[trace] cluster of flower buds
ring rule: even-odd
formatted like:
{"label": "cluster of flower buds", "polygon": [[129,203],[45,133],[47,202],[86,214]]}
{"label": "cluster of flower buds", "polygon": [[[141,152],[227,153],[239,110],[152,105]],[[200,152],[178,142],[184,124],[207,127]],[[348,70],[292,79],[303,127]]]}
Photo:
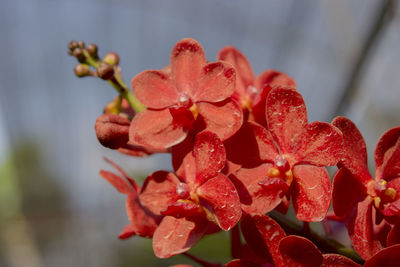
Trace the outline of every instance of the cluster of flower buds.
{"label": "cluster of flower buds", "polygon": [[[79,62],[74,69],[74,72],[77,77],[84,77],[88,76],[99,77],[104,80],[111,80],[114,76],[114,72],[119,71],[118,67],[119,61],[119,56],[114,52],[110,52],[101,60],[99,59],[98,52],[98,47],[94,44],[89,44],[87,47],[84,42],[71,41],[68,45],[68,54],[75,57]],[[91,67],[94,69],[92,71]]]}
{"label": "cluster of flower buds", "polygon": [[[119,90],[119,96],[107,105],[104,112],[96,121],[95,128],[98,139],[104,146],[132,156],[145,156],[155,153],[171,153],[173,172],[157,171],[149,175],[141,187],[117,165],[108,159],[120,174],[102,170],[100,175],[126,196],[126,209],[130,224],[123,229],[120,238],[125,239],[136,235],[152,239],[154,252],[157,257],[166,258],[183,253],[204,266],[223,266],[209,263],[187,253],[202,237],[221,231],[231,231],[232,260],[224,266],[362,266],[397,266],[400,260],[400,126],[390,129],[380,139],[375,151],[376,174],[374,179],[368,170],[366,146],[361,134],[352,121],[344,117],[337,117],[330,123],[308,121],[305,103],[293,79],[284,73],[268,69],[256,77],[246,57],[234,47],[224,47],[219,53],[215,62],[207,62],[202,46],[195,40],[187,38],[180,41],[172,49],[169,65],[159,70],[146,70],[135,76],[131,81],[132,91]],[[107,80],[114,76],[119,57],[114,53],[108,54],[102,62],[98,58],[96,45],[85,46],[82,42],[70,42],[69,53],[77,58],[80,63],[74,71],[80,76],[96,61],[96,75]],[[347,228],[354,250],[316,235],[308,226],[308,222],[323,222],[328,229],[329,220],[341,221]],[[271,218],[271,212],[286,214],[291,203],[298,220],[305,224],[302,230],[291,230],[280,217]],[[326,166],[337,166],[338,170],[332,184]],[[333,211],[327,212],[332,203]]]}

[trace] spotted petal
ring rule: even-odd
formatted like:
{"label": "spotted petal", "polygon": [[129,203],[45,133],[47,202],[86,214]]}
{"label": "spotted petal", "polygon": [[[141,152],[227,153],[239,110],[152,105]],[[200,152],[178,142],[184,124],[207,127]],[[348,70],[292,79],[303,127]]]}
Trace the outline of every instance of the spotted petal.
{"label": "spotted petal", "polygon": [[255,167],[247,168],[242,168],[234,174],[230,175],[231,180],[237,188],[243,210],[247,213],[252,214],[264,214],[272,210],[277,206],[278,206],[282,199],[283,189],[279,187],[265,186],[259,185],[266,179],[268,171],[272,166],[269,162]]}
{"label": "spotted petal", "polygon": [[371,198],[366,197],[363,201],[359,202],[353,209],[348,218],[346,224],[351,241],[354,248],[361,257],[367,260],[381,250],[382,246],[378,239],[378,237],[374,235],[372,215],[372,207]]}
{"label": "spotted petal", "polygon": [[251,66],[246,58],[239,50],[232,46],[226,46],[220,50],[218,56],[218,60],[222,60],[228,62],[233,65],[236,70],[236,91],[239,96],[239,100],[245,97],[248,86],[250,86],[254,84],[255,77],[253,72]]}
{"label": "spotted petal", "polygon": [[395,245],[384,249],[380,251],[366,262],[364,266],[365,267],[391,267],[400,262],[400,245]]}
{"label": "spotted petal", "polygon": [[203,122],[205,130],[210,131],[216,133],[219,137],[223,141],[227,139],[236,133],[240,128],[243,122],[243,115],[242,110],[236,102],[229,98],[224,101],[216,103],[207,103],[205,102],[197,103],[199,114],[198,120],[200,120]]}
{"label": "spotted petal", "polygon": [[172,83],[169,76],[165,73],[160,71],[154,70],[147,70],[140,73],[133,78],[131,84],[136,97],[143,104],[148,108],[159,109],[167,107],[176,104],[178,99],[178,92],[176,88]]}
{"label": "spotted petal", "polygon": [[174,119],[169,109],[157,110],[151,110],[147,109],[137,114],[131,123],[129,135],[129,140],[132,144],[139,145],[152,149],[164,149],[172,146],[184,140],[187,134],[187,130],[182,122]]}
{"label": "spotted petal", "polygon": [[281,154],[291,154],[297,151],[299,147],[308,122],[306,107],[302,96],[294,89],[279,88],[279,87],[272,90],[267,97],[266,104],[266,115],[268,127],[278,144],[281,150]]}
{"label": "spotted petal", "polygon": [[179,93],[180,92],[185,92],[189,97],[194,96],[199,87],[198,83],[200,78],[203,67],[206,63],[205,55],[202,47],[199,42],[193,39],[189,38],[185,38],[178,42],[174,47],[171,53],[170,61],[171,63],[171,71],[172,79],[175,80],[175,85]]}
{"label": "spotted petal", "polygon": [[[377,163],[376,174],[377,178],[382,178],[386,180],[390,180],[392,178],[396,176],[400,176],[400,127],[389,130],[386,134],[384,134],[378,143],[375,155],[377,159]],[[381,160],[381,154],[384,152],[383,160],[381,164],[379,164]],[[389,145],[394,144],[391,146]]]}
{"label": "spotted petal", "polygon": [[372,178],[369,174],[367,162],[367,153],[365,141],[360,132],[356,126],[352,121],[347,118],[343,117],[336,117],[331,123],[338,128],[343,134],[343,152],[342,159],[340,162],[339,167],[345,167],[362,181],[367,182]]}
{"label": "spotted petal", "polygon": [[280,240],[286,236],[284,230],[274,220],[269,217],[265,215],[258,215],[252,216],[244,214],[240,225],[243,235],[247,242],[254,251],[258,254],[265,256],[269,255],[271,259],[277,267],[282,267],[289,266],[286,263],[279,250],[279,244]]}
{"label": "spotted petal", "polygon": [[159,218],[153,214],[143,206],[140,202],[138,195],[135,191],[132,191],[128,196],[126,200],[126,211],[132,227],[133,231],[138,235],[144,237],[152,237],[154,232],[157,227]]}
{"label": "spotted petal", "polygon": [[177,185],[180,181],[174,174],[164,171],[157,171],[147,177],[142,187],[141,192],[139,196],[141,203],[153,213],[159,215],[160,215],[160,211],[166,209],[169,205],[173,203],[180,198],[177,193]]}
{"label": "spotted petal", "polygon": [[279,247],[280,251],[282,255],[288,266],[311,267],[318,267],[322,265],[323,259],[322,253],[319,250],[312,242],[305,238],[300,236],[290,235],[280,240]]}
{"label": "spotted petal", "polygon": [[222,62],[213,62],[205,65],[203,69],[200,77],[199,86],[198,90],[194,91],[191,99],[195,102],[205,101],[208,102],[218,102],[224,100],[232,95],[235,89],[235,69],[229,64]]}
{"label": "spotted petal", "polygon": [[333,183],[332,203],[335,214],[339,217],[346,217],[357,203],[362,200],[367,196],[366,188],[359,179],[353,175],[350,171],[344,168],[339,169],[334,178]]}
{"label": "spotted petal", "polygon": [[195,159],[196,169],[196,179],[199,185],[203,183],[209,179],[216,176],[221,169],[225,166],[226,154],[224,146],[222,142],[215,133],[205,131],[200,133],[196,135],[193,151],[193,155]]}
{"label": "spotted petal", "polygon": [[256,165],[262,162],[262,161],[273,162],[278,154],[277,150],[275,147],[273,139],[270,133],[265,128],[258,124],[253,122],[244,122],[243,126],[240,129],[234,136],[225,141],[225,147],[226,145],[228,159],[234,163],[238,164],[243,166]]}
{"label": "spotted petal", "polygon": [[267,85],[271,86],[272,87],[278,87],[276,86],[290,88],[296,89],[296,84],[295,80],[288,75],[282,72],[281,72],[271,69],[265,71],[258,75],[256,79],[255,84],[257,88],[262,89]]}
{"label": "spotted petal", "polygon": [[329,208],[331,199],[331,185],[329,175],[326,169],[322,167],[318,167],[310,165],[296,165],[294,168],[294,178],[292,186],[292,190],[293,204],[296,215],[299,220],[313,222],[318,222],[323,220]]}
{"label": "spotted petal", "polygon": [[300,149],[296,152],[295,156],[297,161],[318,166],[331,166],[335,165],[341,159],[342,155],[343,136],[339,129],[327,123],[321,122],[314,122],[307,125],[305,133],[302,139],[302,145]]}
{"label": "spotted petal", "polygon": [[323,257],[323,265],[322,263],[321,267],[360,267],[362,266],[354,262],[348,258],[344,256],[337,254],[324,254]]}
{"label": "spotted petal", "polygon": [[155,232],[153,238],[153,249],[156,256],[160,258],[166,258],[185,252],[198,242],[204,234],[207,229],[207,223],[204,219],[200,219],[193,221],[183,218],[178,219],[170,216],[165,216]]}
{"label": "spotted petal", "polygon": [[203,184],[197,189],[197,193],[201,199],[205,200],[212,209],[213,214],[218,224],[223,230],[228,231],[238,222],[241,217],[242,212],[241,212],[239,196],[233,184],[226,176],[222,174],[218,174],[216,177],[209,180]]}

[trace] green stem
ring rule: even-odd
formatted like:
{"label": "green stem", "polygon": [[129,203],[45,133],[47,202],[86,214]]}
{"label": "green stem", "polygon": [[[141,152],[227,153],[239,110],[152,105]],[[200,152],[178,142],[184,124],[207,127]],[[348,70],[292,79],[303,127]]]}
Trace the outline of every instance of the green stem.
{"label": "green stem", "polygon": [[272,213],[267,214],[272,218],[284,229],[287,234],[299,235],[307,238],[313,242],[323,253],[333,253],[340,254],[347,257],[351,259],[356,263],[363,264],[364,260],[352,249],[347,247],[333,239],[325,238],[319,235],[310,229],[307,231],[303,231],[302,227],[296,224],[285,217],[275,212],[270,212]]}
{"label": "green stem", "polygon": [[[108,82],[128,103],[133,110],[137,113],[145,109],[145,106],[135,97],[133,93],[127,86],[122,79],[121,75],[118,73],[111,78]],[[91,66],[96,69],[99,67],[99,60],[97,60],[90,56],[88,52],[84,50],[84,54],[86,58],[86,62]]]}

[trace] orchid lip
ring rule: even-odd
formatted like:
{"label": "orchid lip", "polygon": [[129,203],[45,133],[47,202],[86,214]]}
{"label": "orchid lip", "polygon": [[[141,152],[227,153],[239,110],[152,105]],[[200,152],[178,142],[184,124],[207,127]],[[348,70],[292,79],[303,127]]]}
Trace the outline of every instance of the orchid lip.
{"label": "orchid lip", "polygon": [[389,186],[385,180],[381,180],[377,181],[371,180],[367,185],[367,194],[370,196],[374,203],[374,206],[377,208],[385,207],[385,205],[395,200],[397,195],[397,191],[391,187],[387,187]]}

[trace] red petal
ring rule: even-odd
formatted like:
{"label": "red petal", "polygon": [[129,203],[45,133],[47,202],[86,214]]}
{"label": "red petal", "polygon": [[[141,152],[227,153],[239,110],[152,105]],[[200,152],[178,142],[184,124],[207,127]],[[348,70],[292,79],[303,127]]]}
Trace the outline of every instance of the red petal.
{"label": "red petal", "polygon": [[[397,200],[388,204],[387,205],[384,209],[383,214],[388,217],[396,217],[400,216],[400,199],[397,199]],[[391,218],[387,218],[388,220]]]}
{"label": "red petal", "polygon": [[340,160],[342,156],[342,152],[343,138],[342,133],[335,127],[327,123],[321,122],[314,122],[307,125],[305,134],[303,138],[303,144],[301,148],[296,153],[296,158],[298,162],[301,162],[319,166],[331,166],[335,165]]}
{"label": "red petal", "polygon": [[191,189],[195,187],[196,171],[195,160],[192,151],[194,146],[194,142],[192,134],[189,134],[187,138],[184,141],[177,145],[173,146],[171,150],[173,167],[177,176],[187,183]]}
{"label": "red petal", "polygon": [[243,126],[240,129],[234,136],[225,141],[225,145],[227,150],[228,159],[233,162],[240,165],[254,165],[262,161],[269,161],[273,162],[278,154],[273,142],[271,134],[263,127],[253,122],[244,122]]}
{"label": "red petal", "polygon": [[386,180],[390,180],[392,178],[400,175],[400,137],[399,137],[395,145],[387,150],[384,156],[384,160],[382,165],[376,170],[376,177],[378,178],[382,178]]}
{"label": "red petal", "polygon": [[366,187],[349,171],[345,168],[339,169],[334,178],[333,183],[332,203],[335,214],[339,217],[346,217],[356,204],[367,196]]}
{"label": "red petal", "polygon": [[395,245],[384,249],[380,251],[374,256],[367,261],[364,266],[365,267],[392,267],[397,265],[400,261],[400,245]]}
{"label": "red petal", "polygon": [[207,202],[211,207],[218,224],[223,230],[228,231],[238,222],[241,217],[242,212],[241,210],[239,197],[237,192],[234,186],[230,180],[226,176],[222,174],[218,174],[216,177],[209,180],[203,184],[197,189],[197,193],[199,197]]}
{"label": "red petal", "polygon": [[127,194],[134,190],[133,188],[128,182],[117,175],[111,172],[103,170],[100,171],[100,176],[106,180],[117,189],[120,193],[125,194]]}
{"label": "red petal", "polygon": [[[150,155],[156,152],[155,150],[149,150],[141,146],[138,146],[127,144],[125,146],[118,148],[118,152],[131,156],[136,157],[145,157]],[[167,151],[165,150],[160,150],[160,151],[156,153],[164,153]]]}
{"label": "red petal", "polygon": [[126,225],[123,229],[119,235],[119,239],[123,239],[121,240],[127,239],[135,235],[135,233],[132,226],[129,224],[130,225]]}
{"label": "red petal", "polygon": [[329,175],[326,169],[322,167],[318,167],[310,165],[298,165],[294,167],[294,176],[292,192],[294,209],[298,219],[304,221],[317,222],[323,220],[329,208],[331,200],[331,185]]}
{"label": "red petal", "polygon": [[299,236],[292,235],[282,238],[279,244],[280,251],[288,266],[292,266],[317,267],[321,266],[323,261],[323,257],[321,253],[317,247],[313,243],[307,239]]}
{"label": "red petal", "polygon": [[221,169],[225,166],[226,158],[226,154],[224,146],[222,142],[217,135],[211,132],[205,131],[196,135],[193,151],[193,155],[195,159],[196,169],[196,180],[199,185],[203,183],[209,179],[216,176]]}
{"label": "red petal", "polygon": [[268,263],[255,263],[255,262],[242,259],[234,259],[226,264],[225,267],[273,267],[273,265]]}
{"label": "red petal", "polygon": [[240,128],[243,122],[243,115],[242,110],[238,104],[230,98],[222,102],[214,103],[205,103],[207,102],[196,103],[199,111],[199,118],[197,119],[202,119],[206,130],[216,133],[223,141],[227,139],[236,133]]}
{"label": "red petal", "polygon": [[158,219],[154,214],[152,214],[146,209],[142,206],[139,200],[137,193],[133,190],[128,196],[126,200],[126,211],[132,227],[133,231],[138,235],[144,237],[152,237],[154,232],[157,227],[157,223]]}
{"label": "red petal", "polygon": [[253,85],[255,78],[251,66],[245,56],[238,50],[232,46],[226,46],[220,50],[218,56],[218,60],[222,60],[228,62],[233,65],[236,70],[236,92],[238,93],[240,100],[246,96],[248,87]]}
{"label": "red petal", "polygon": [[178,99],[178,92],[176,88],[172,83],[168,75],[160,71],[152,70],[148,70],[140,73],[133,78],[131,84],[136,97],[141,103],[149,108],[159,109],[167,107],[176,104]]}
{"label": "red petal", "polygon": [[276,266],[281,267],[287,266],[279,250],[279,241],[286,236],[286,235],[282,228],[272,219],[265,215],[260,215],[252,216],[244,214],[240,225],[244,237],[249,245],[258,255],[263,255],[265,258],[268,254],[271,256],[273,261]]}
{"label": "red petal", "polygon": [[364,180],[367,182],[372,178],[369,174],[367,162],[367,154],[366,145],[364,140],[360,132],[356,126],[352,121],[347,118],[343,117],[336,117],[332,122],[332,124],[341,130],[343,134],[343,158],[340,162],[340,166],[344,166],[348,169],[360,179]]}
{"label": "red petal", "polygon": [[267,85],[274,87],[278,86],[283,87],[296,89],[296,82],[291,77],[286,74],[285,73],[270,69],[263,72],[257,76],[255,83],[256,87],[260,89],[264,88]]}
{"label": "red petal", "polygon": [[242,168],[234,174],[230,175],[230,179],[234,184],[238,191],[242,207],[244,211],[250,214],[264,214],[274,209],[281,201],[282,193],[283,193],[282,189],[270,187],[263,188],[259,183],[265,180],[269,169],[272,167],[272,164],[266,163],[255,167],[249,168]]}
{"label": "red petal", "polygon": [[203,67],[206,63],[206,58],[203,49],[199,43],[195,40],[190,38],[185,38],[178,42],[175,46],[172,51],[170,60],[171,64],[172,77],[175,81],[176,86],[179,92],[184,92],[190,97],[194,95],[200,86],[198,84]]}
{"label": "red petal", "polygon": [[393,202],[393,200],[390,196],[386,196],[385,194],[381,196],[383,202],[391,202],[384,208],[383,212],[385,216],[391,216],[391,218],[386,217],[388,218],[385,219],[391,222],[389,223],[400,223],[400,198],[399,194],[400,190],[400,177],[396,177],[394,178],[393,178],[387,183],[386,188],[390,188],[394,189],[397,193]]}
{"label": "red petal", "polygon": [[130,121],[124,117],[114,114],[104,114],[100,116],[96,119],[95,127],[96,135],[100,143],[104,146],[108,148],[115,149],[122,147],[128,142],[129,136],[129,131]]}
{"label": "red petal", "polygon": [[266,99],[269,93],[272,89],[269,85],[265,85],[267,86],[262,87],[261,86],[262,90],[260,90],[254,98],[251,112],[254,118],[254,121],[266,127],[267,127],[266,116]]}
{"label": "red petal", "polygon": [[210,102],[218,102],[224,100],[232,95],[235,89],[235,69],[229,64],[222,62],[214,62],[208,64],[203,68],[200,79],[199,83],[199,89],[194,92],[194,95],[192,95],[192,100],[195,102],[203,101]]}
{"label": "red petal", "polygon": [[198,242],[204,234],[207,228],[207,222],[203,219],[199,218],[196,222],[188,220],[184,218],[177,219],[176,217],[166,216],[162,221],[155,232],[153,238],[153,249],[156,256],[160,258],[166,258],[185,252]]}
{"label": "red petal", "polygon": [[145,110],[136,115],[131,124],[129,135],[129,141],[134,144],[141,145],[147,148],[154,149],[164,149],[172,146],[184,140],[187,134],[186,130],[180,122],[175,120],[168,109],[161,110]]}
{"label": "red petal", "polygon": [[[385,155],[388,150],[393,147],[397,144],[400,137],[400,126],[391,129],[385,132],[379,140],[376,146],[375,153],[375,163],[377,172],[378,174],[378,171],[384,163],[385,159]],[[380,169],[380,174],[382,171]],[[385,177],[381,177],[379,178],[383,178]]]}
{"label": "red petal", "polygon": [[263,189],[274,191],[281,191],[283,195],[284,193],[285,195],[289,188],[289,187],[285,181],[283,179],[279,178],[273,178],[267,177],[267,178],[260,182],[259,181],[259,185],[263,187]]}
{"label": "red petal", "polygon": [[104,156],[104,160],[115,168],[130,184],[136,191],[137,192],[141,191],[140,190],[140,186],[138,186],[134,180],[129,177],[126,173],[121,167],[111,160],[105,157]]}
{"label": "red petal", "polygon": [[268,95],[266,103],[266,115],[268,127],[278,144],[279,145],[281,154],[290,154],[294,152],[299,148],[300,142],[307,124],[307,113],[304,101],[301,95],[295,89],[275,88]]}
{"label": "red petal", "polygon": [[323,265],[322,263],[321,267],[358,267],[362,265],[360,265],[354,262],[348,258],[344,256],[337,254],[324,254],[323,257]]}
{"label": "red petal", "polygon": [[400,224],[397,224],[393,226],[393,227],[390,231],[387,236],[386,246],[390,246],[398,244],[400,244]]}
{"label": "red petal", "polygon": [[161,211],[161,214],[167,216],[172,216],[178,218],[186,217],[187,218],[198,216],[201,213],[200,206],[192,202],[188,202],[180,201],[169,205],[165,210]]}
{"label": "red petal", "polygon": [[358,203],[353,209],[348,218],[346,224],[351,241],[354,248],[360,256],[366,260],[371,257],[382,249],[382,245],[380,243],[378,239],[374,234],[373,226],[372,211],[372,201],[370,197],[366,197],[363,201]]}
{"label": "red petal", "polygon": [[281,213],[282,214],[286,214],[288,211],[290,203],[290,194],[286,194],[286,195],[282,197],[282,201],[281,202],[275,209],[277,211]]}
{"label": "red petal", "polygon": [[169,173],[165,171],[157,171],[147,177],[143,185],[139,198],[142,204],[147,208],[154,214],[159,215],[161,210],[165,210],[168,206],[173,203],[179,199],[177,192],[177,186],[180,182],[176,176],[172,173]]}

